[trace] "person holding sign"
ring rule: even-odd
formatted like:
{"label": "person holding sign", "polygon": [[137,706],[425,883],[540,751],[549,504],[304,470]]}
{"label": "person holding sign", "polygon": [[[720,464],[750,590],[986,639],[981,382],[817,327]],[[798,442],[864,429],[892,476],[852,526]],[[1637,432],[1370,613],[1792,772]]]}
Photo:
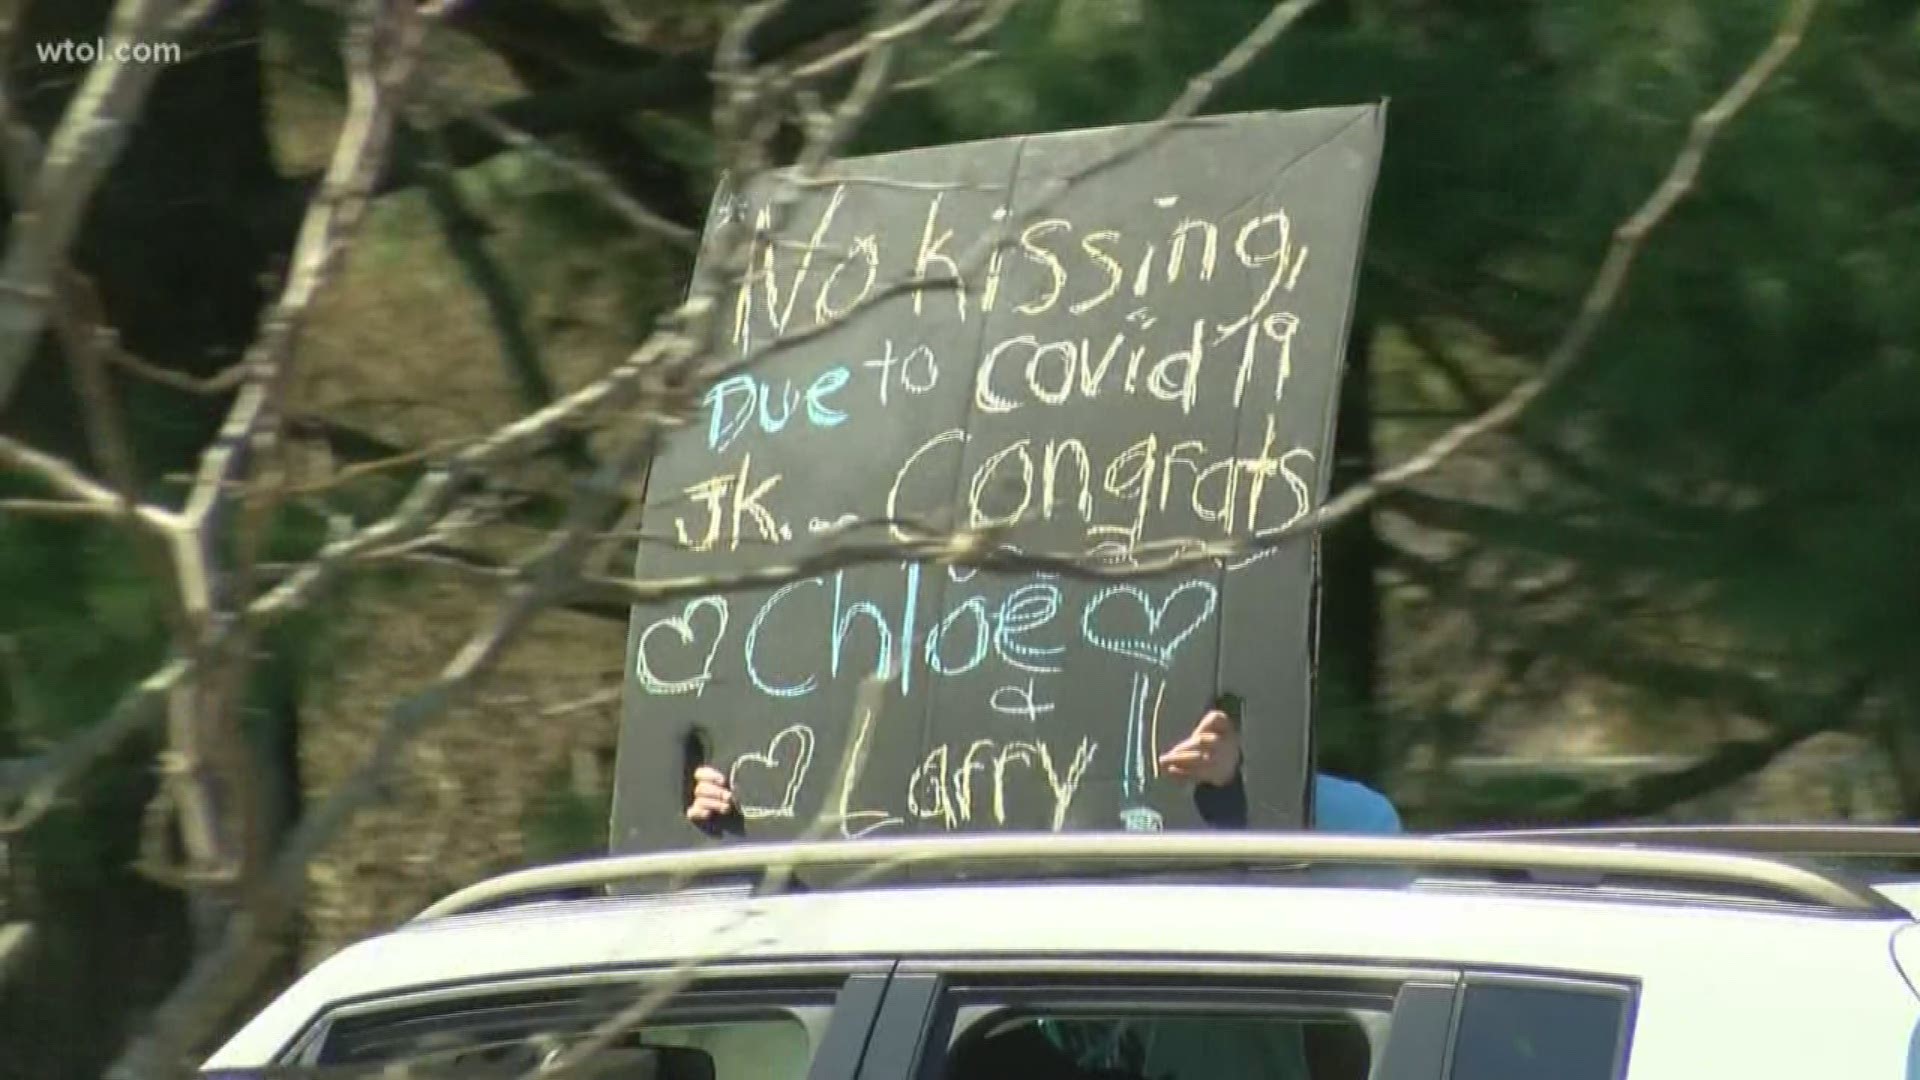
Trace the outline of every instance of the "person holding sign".
{"label": "person holding sign", "polygon": [[[1305,1029],[1275,1024],[1221,1026],[1207,1022],[1163,1018],[1145,1022],[1098,1020],[1043,1020],[1041,1033],[1047,1045],[1085,1071],[1127,1074],[1133,1065],[1151,1066],[1152,1074],[1180,1079],[1199,1069],[1203,1075],[1261,1076],[1284,1080],[1304,1080],[1309,1074]],[[1203,818],[1213,828],[1247,828],[1247,815],[1238,727],[1225,710],[1213,709],[1204,714],[1191,733],[1157,759],[1163,775],[1197,784],[1195,796]],[[1327,832],[1389,834],[1401,832],[1399,815],[1387,797],[1363,784],[1321,773],[1313,774],[1314,829]],[[694,769],[686,819],[704,830],[737,812],[737,803],[725,774],[709,765]]]}
{"label": "person holding sign", "polygon": [[[1246,828],[1246,804],[1241,767],[1242,755],[1237,727],[1227,713],[1216,708],[1204,714],[1190,735],[1160,756],[1159,765],[1166,776],[1197,782],[1196,798],[1204,821],[1216,828]],[[1366,834],[1393,834],[1403,831],[1397,810],[1384,795],[1361,783],[1318,772],[1313,776],[1314,828],[1319,831]],[[737,811],[737,804],[725,774],[710,766],[700,766],[693,771],[691,799],[685,811],[689,823],[702,828]]]}
{"label": "person holding sign", "polygon": [[[1178,1080],[1194,1077],[1260,1077],[1275,1080],[1306,1080],[1315,1074],[1309,1065],[1307,1028],[1283,1024],[1220,1024],[1205,1018],[1179,1019],[1167,1017],[1145,1021],[1045,1021],[1047,1041],[1085,1071],[1130,1072]],[[1204,821],[1216,828],[1246,828],[1247,818],[1238,727],[1227,713],[1216,708],[1205,713],[1190,735],[1158,758],[1162,774],[1197,783],[1196,799]],[[1311,777],[1314,829],[1328,832],[1390,834],[1402,831],[1398,813],[1385,796],[1363,784],[1317,772]]]}

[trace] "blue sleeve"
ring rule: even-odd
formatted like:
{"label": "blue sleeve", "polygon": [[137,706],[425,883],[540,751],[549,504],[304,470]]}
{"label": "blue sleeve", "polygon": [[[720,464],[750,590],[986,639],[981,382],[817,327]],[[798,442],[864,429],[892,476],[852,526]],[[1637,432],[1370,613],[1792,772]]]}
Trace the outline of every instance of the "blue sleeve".
{"label": "blue sleeve", "polygon": [[1325,774],[1315,774],[1314,779],[1315,830],[1327,832],[1373,834],[1397,834],[1403,831],[1398,812],[1385,796],[1366,785]]}
{"label": "blue sleeve", "polygon": [[[1371,834],[1398,834],[1404,831],[1397,810],[1383,794],[1363,784],[1322,773],[1313,776],[1314,831]],[[1194,800],[1202,818],[1210,827],[1221,829],[1245,829],[1249,825],[1247,800],[1243,778],[1236,776],[1232,783],[1217,787],[1205,784],[1195,785]]]}

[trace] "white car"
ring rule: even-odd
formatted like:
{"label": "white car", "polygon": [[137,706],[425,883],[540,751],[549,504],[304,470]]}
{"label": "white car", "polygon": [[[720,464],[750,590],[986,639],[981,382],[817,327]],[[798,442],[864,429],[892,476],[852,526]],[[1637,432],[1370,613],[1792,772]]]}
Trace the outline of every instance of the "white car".
{"label": "white car", "polygon": [[210,1075],[378,1070],[408,1060],[429,1076],[522,1076],[592,1057],[582,1075],[653,1080],[970,1080],[1310,1078],[1314,1080],[1906,1080],[1920,1076],[1920,944],[1905,888],[1837,867],[1837,856],[1920,856],[1920,829],[1727,829],[1438,837],[1242,833],[991,835],[740,846],[587,861],[514,873],[459,891],[398,930],[355,944],[320,964],[233,1036],[204,1066]]}

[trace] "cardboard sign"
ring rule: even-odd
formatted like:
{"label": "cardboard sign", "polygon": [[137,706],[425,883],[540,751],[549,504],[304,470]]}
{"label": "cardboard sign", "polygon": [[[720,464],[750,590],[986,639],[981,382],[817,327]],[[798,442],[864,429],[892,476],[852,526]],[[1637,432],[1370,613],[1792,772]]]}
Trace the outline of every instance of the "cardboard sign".
{"label": "cardboard sign", "polygon": [[[797,185],[781,177],[718,198],[708,229],[752,229],[751,275],[724,310],[733,356],[758,358],[712,387],[695,422],[675,434],[651,473],[637,576],[730,575],[914,535],[986,528],[1008,547],[1124,565],[1142,543],[1249,536],[1283,527],[1313,510],[1327,487],[1333,418],[1366,216],[1384,138],[1381,105],[1219,117],[946,146],[838,162],[830,175]],[[1316,546],[1306,541],[1141,580],[1095,580],[1043,572],[991,573],[892,558],[633,613],[612,836],[616,852],[688,846],[703,839],[683,818],[689,763],[702,758],[732,778],[749,839],[789,839],[820,820],[831,838],[932,830],[1199,827],[1191,787],[1159,775],[1155,760],[1227,692],[1243,699],[1244,773],[1253,827],[1298,827],[1305,819],[1310,761]],[[856,709],[856,690],[876,672],[889,680],[878,708]],[[852,746],[865,765],[855,776],[833,775]]]}

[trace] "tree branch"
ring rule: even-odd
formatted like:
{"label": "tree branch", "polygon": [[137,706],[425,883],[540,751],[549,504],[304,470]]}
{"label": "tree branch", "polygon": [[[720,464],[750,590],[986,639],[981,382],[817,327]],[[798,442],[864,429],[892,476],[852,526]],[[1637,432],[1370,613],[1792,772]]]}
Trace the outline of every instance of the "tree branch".
{"label": "tree branch", "polygon": [[1660,814],[1679,804],[1712,794],[1763,770],[1782,755],[1818,735],[1850,727],[1857,719],[1855,712],[1866,696],[1865,686],[1858,684],[1848,688],[1827,710],[1761,737],[1728,742],[1693,764],[1672,771],[1633,779],[1619,786],[1590,791],[1574,797],[1546,804],[1515,823],[1519,826],[1620,821]]}
{"label": "tree branch", "polygon": [[1301,523],[1297,532],[1314,531],[1354,512],[1390,489],[1402,487],[1431,471],[1469,443],[1513,422],[1537,399],[1579,363],[1616,304],[1636,258],[1650,235],[1692,189],[1719,132],[1761,91],[1799,46],[1819,0],[1791,0],[1781,25],[1766,47],[1717,101],[1695,118],[1689,136],[1663,179],[1643,205],[1615,230],[1612,244],[1572,322],[1550,353],[1540,371],[1509,391],[1497,404],[1472,420],[1459,424],[1407,461],[1342,494]]}
{"label": "tree branch", "polygon": [[168,0],[119,0],[110,19],[107,46],[93,65],[56,128],[25,197],[17,206],[0,275],[8,288],[0,291],[0,410],[5,408],[39,341],[54,288],[54,275],[64,262],[94,192],[123,147],[143,101],[163,65],[137,62],[123,63],[114,58],[119,46],[158,40],[173,6]]}
{"label": "tree branch", "polygon": [[[7,436],[0,434],[0,465],[32,477],[60,494],[81,504],[93,507],[104,513],[121,513],[126,509],[120,496],[63,459],[34,449]],[[134,504],[131,513],[146,527],[166,532],[177,526],[180,520],[171,511],[145,504]]]}
{"label": "tree branch", "polygon": [[559,152],[532,134],[488,113],[474,113],[467,120],[506,147],[529,154],[560,173],[613,210],[639,234],[656,238],[678,248],[689,250],[697,246],[699,236],[695,229],[668,219],[625,192],[617,181],[603,170],[581,159]]}
{"label": "tree branch", "polygon": [[[182,1051],[195,1044],[232,1007],[241,988],[253,985],[274,953],[272,933],[303,895],[309,862],[335,838],[344,823],[380,793],[411,740],[465,695],[498,660],[505,648],[540,612],[565,595],[586,553],[623,503],[627,480],[651,461],[665,425],[646,421],[577,491],[566,523],[523,564],[521,581],[510,592],[493,619],[454,656],[434,682],[390,711],[373,747],[363,761],[293,832],[226,928],[218,945],[200,956],[189,973],[155,1012],[149,1028],[108,1072],[116,1080],[171,1074],[186,1067]],[[696,297],[683,306],[678,318],[649,342],[662,360],[678,360],[683,368],[699,354],[716,307],[709,298]],[[866,65],[884,69],[891,48],[874,51]]]}
{"label": "tree branch", "polygon": [[33,824],[55,805],[61,793],[79,777],[161,718],[169,695],[192,673],[193,665],[183,659],[170,662],[127,692],[105,717],[81,730],[52,750],[32,758],[0,780],[0,806],[8,815],[0,825],[0,835],[16,832]]}
{"label": "tree branch", "polygon": [[[485,245],[486,225],[461,194],[456,176],[446,167],[444,158],[435,147],[423,176],[426,198],[449,250],[485,306],[492,321],[504,363],[517,388],[522,407],[530,411],[550,405],[558,394],[529,325],[518,288]],[[584,440],[577,432],[563,432],[560,447],[568,465],[576,469],[591,468],[591,458]]]}
{"label": "tree branch", "polygon": [[[1141,545],[1132,566],[1093,568],[1076,565],[1080,557],[1070,554],[1034,554],[967,565],[1008,569],[1040,569],[1102,577],[1149,577],[1266,552],[1325,529],[1367,507],[1386,492],[1405,487],[1439,467],[1465,446],[1513,422],[1581,361],[1624,290],[1632,265],[1651,234],[1691,190],[1718,133],[1758,94],[1799,47],[1818,0],[1793,0],[1772,40],[1721,97],[1694,119],[1690,134],[1664,178],[1641,207],[1615,230],[1612,244],[1574,318],[1537,373],[1517,385],[1487,411],[1450,429],[1410,458],[1353,487],[1289,525],[1226,541],[1177,540]],[[1282,4],[1268,18],[1268,24],[1287,14],[1298,17],[1293,4]],[[1219,78],[1211,74],[1195,79],[1189,89],[1211,87]]]}

